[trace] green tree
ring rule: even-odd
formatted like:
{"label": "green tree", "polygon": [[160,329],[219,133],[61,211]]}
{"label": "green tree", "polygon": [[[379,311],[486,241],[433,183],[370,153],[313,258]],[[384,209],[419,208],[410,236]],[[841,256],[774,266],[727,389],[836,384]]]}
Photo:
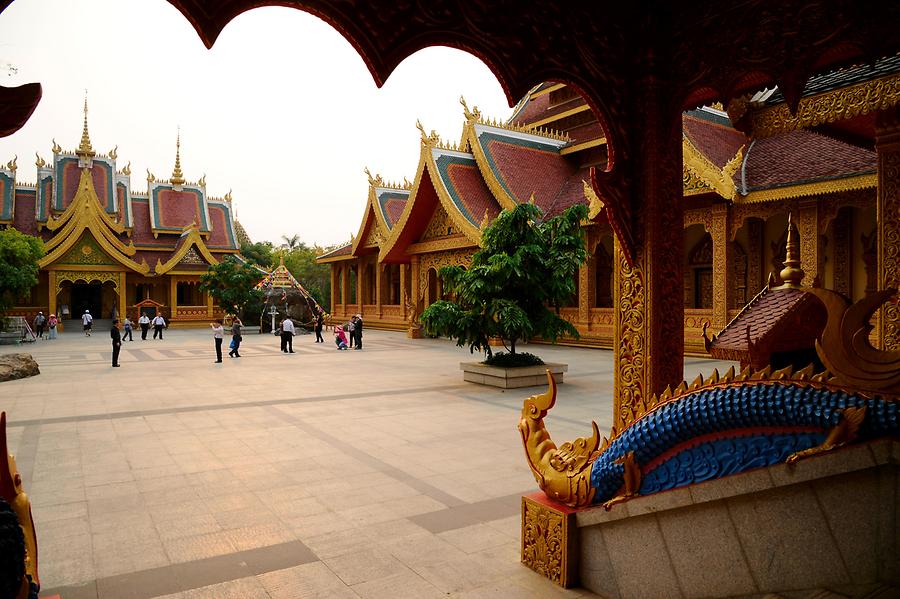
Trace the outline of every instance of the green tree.
{"label": "green tree", "polygon": [[283,235],[281,236],[284,241],[282,247],[290,251],[292,251],[302,245],[299,235],[296,234],[291,236]]}
{"label": "green tree", "polygon": [[427,334],[444,336],[456,339],[459,346],[468,345],[471,351],[480,350],[491,358],[490,337],[500,337],[508,345],[511,354],[515,354],[517,342],[537,337],[554,342],[563,334],[578,338],[578,332],[572,324],[559,316],[559,309],[576,290],[575,275],[587,257],[581,221],[587,217],[587,208],[582,205],[572,206],[559,216],[542,221],[542,211],[534,204],[526,203],[502,212],[482,234],[482,250],[474,254],[471,266],[467,269],[457,266],[443,267],[440,272],[445,292],[453,299],[436,301],[419,316]]}
{"label": "green tree", "polygon": [[251,262],[263,268],[270,268],[273,264],[273,257],[274,247],[272,243],[267,241],[252,243],[245,243],[241,244],[241,255]]}
{"label": "green tree", "polygon": [[201,276],[201,290],[209,293],[227,313],[242,315],[244,310],[249,307],[256,307],[263,302],[263,292],[255,289],[255,285],[261,280],[262,274],[254,267],[228,256],[220,263],[209,268],[208,272]]}
{"label": "green tree", "polygon": [[38,283],[39,261],[44,255],[43,243],[39,238],[24,234],[12,228],[0,230],[0,314],[4,313],[12,307],[17,297],[25,295]]}

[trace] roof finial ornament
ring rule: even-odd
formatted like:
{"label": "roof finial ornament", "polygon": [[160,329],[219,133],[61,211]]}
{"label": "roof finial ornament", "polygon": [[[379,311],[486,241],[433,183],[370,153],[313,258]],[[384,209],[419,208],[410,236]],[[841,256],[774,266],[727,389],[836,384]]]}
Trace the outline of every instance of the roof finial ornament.
{"label": "roof finial ornament", "polygon": [[459,99],[461,105],[462,105],[466,119],[471,122],[475,122],[481,119],[481,115],[480,111],[474,104],[470,112],[465,100],[462,94]]}
{"label": "roof finial ornament", "polygon": [[127,176],[130,176],[131,172],[131,168],[130,167],[131,163],[130,160],[124,168],[123,167],[122,173]]}
{"label": "roof finial ornament", "polygon": [[372,175],[368,167],[364,167],[364,171],[367,176],[370,186],[375,187],[384,187],[384,180],[380,174]]}
{"label": "roof finial ornament", "polygon": [[88,113],[87,94],[87,90],[85,90],[84,106],[83,110],[84,114],[83,125],[83,130],[80,144],[75,153],[84,160],[94,157],[95,153],[92,148],[88,130],[88,122],[87,117]]}
{"label": "roof finial ornament", "polygon": [[232,200],[232,189],[229,189],[229,190],[225,195],[223,199],[228,202],[231,202]]}
{"label": "roof finial ornament", "polygon": [[436,131],[432,130],[430,134],[426,134],[425,130],[420,120],[417,119],[416,124],[417,129],[420,131],[421,138],[421,142],[426,145],[434,146],[439,144],[440,138]]}
{"label": "roof finial ornament", "polygon": [[802,280],[805,276],[804,271],[800,268],[801,263],[799,234],[795,225],[792,221],[791,213],[788,214],[788,227],[786,243],[786,257],[784,263],[784,269],[780,272],[780,276],[785,286],[795,287],[799,287]]}
{"label": "roof finial ornament", "polygon": [[198,185],[201,187],[205,187],[206,185],[206,178],[205,172],[198,182]]}
{"label": "roof finial ornament", "polygon": [[52,139],[53,146],[52,147],[52,152],[55,154],[62,152],[62,149],[55,140],[56,139]]}
{"label": "roof finial ornament", "polygon": [[175,164],[172,175],[169,182],[176,186],[182,186],[185,182],[182,172],[180,162],[180,127],[179,125],[176,142],[176,157]]}
{"label": "roof finial ornament", "polygon": [[151,183],[156,181],[155,175],[148,170],[150,169],[147,169],[147,179],[148,183]]}
{"label": "roof finial ornament", "polygon": [[113,160],[117,160],[117,150],[118,146],[116,145],[109,153],[109,157]]}
{"label": "roof finial ornament", "polygon": [[7,163],[7,169],[11,171],[16,171],[17,169],[17,154],[16,156],[15,154],[13,159]]}
{"label": "roof finial ornament", "polygon": [[46,163],[40,156],[36,151],[35,153],[36,159],[36,163],[35,163],[38,168],[42,168],[44,167]]}

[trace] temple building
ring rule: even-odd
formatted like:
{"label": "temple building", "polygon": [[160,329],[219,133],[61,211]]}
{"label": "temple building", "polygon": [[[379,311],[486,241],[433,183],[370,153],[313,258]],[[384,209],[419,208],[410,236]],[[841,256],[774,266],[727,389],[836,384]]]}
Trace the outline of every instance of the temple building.
{"label": "temple building", "polygon": [[[809,80],[795,118],[777,88],[734,100],[727,106],[705,106],[682,113],[684,244],[680,259],[683,263],[685,351],[705,353],[704,328],[721,332],[767,284],[770,272],[780,272],[785,256],[787,220],[791,213],[801,233],[806,286],[820,285],[837,290],[855,302],[877,288],[876,198],[878,183],[875,112],[899,101],[900,57],[894,56],[870,65],[847,68]],[[502,209],[533,200],[549,218],[578,202],[590,206],[590,220],[584,223],[589,258],[578,274],[577,293],[561,313],[581,332],[580,345],[614,346],[614,218],[591,186],[592,174],[603,175],[609,152],[601,123],[581,95],[568,85],[548,82],[534,87],[505,122],[490,121],[462,100],[464,121],[459,142],[446,143],[422,127],[419,164],[412,182],[390,183],[370,174],[365,213],[353,241],[319,258],[332,266],[332,313],[339,320],[361,312],[368,327],[400,329],[442,294],[439,269],[450,264],[466,266],[479,245],[482,230]]]}
{"label": "temple building", "polygon": [[57,314],[62,321],[77,319],[88,309],[96,319],[124,315],[135,318],[139,312],[162,313],[172,327],[202,323],[223,314],[208,295],[199,289],[199,276],[228,255],[238,255],[243,232],[234,217],[230,192],[223,198],[208,197],[204,175],[197,183],[186,181],[181,170],[179,134],[173,171],[169,180],[157,179],[148,169],[146,193],[132,190],[130,162],[119,170],[116,147],[106,155],[94,152],[88,130],[86,102],[81,142],[74,152],[64,150],[54,140],[50,162],[36,154],[36,184],[22,182],[15,158],[0,170],[0,226],[9,226],[44,240],[45,255],[40,262],[39,283],[9,313],[31,319],[39,311]]}

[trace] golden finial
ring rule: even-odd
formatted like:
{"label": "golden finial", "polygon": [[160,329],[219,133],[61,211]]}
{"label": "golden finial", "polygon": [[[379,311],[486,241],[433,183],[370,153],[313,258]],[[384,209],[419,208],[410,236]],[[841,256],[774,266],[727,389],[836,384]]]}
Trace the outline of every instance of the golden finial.
{"label": "golden finial", "polygon": [[799,234],[795,225],[792,221],[791,215],[789,212],[788,221],[788,227],[786,245],[786,257],[784,263],[784,269],[780,272],[780,276],[785,286],[797,287],[805,276],[804,271],[800,268],[801,263]]}
{"label": "golden finial", "polygon": [[534,205],[535,203],[535,197],[534,192],[532,192],[528,202],[529,204]]}
{"label": "golden finial", "polygon": [[156,179],[154,175],[147,168],[147,179],[148,183],[151,183],[156,181]]}
{"label": "golden finial", "polygon": [[92,158],[95,154],[92,148],[88,130],[88,123],[87,118],[88,112],[87,97],[87,93],[85,93],[84,105],[83,112],[84,110],[83,130],[80,144],[75,153],[83,159]]}
{"label": "golden finial", "polygon": [[205,172],[198,182],[198,185],[201,187],[205,187],[206,185],[206,183]]}
{"label": "golden finial", "polygon": [[465,100],[462,94],[459,99],[461,105],[462,105],[466,119],[472,122],[477,121],[481,118],[481,114],[479,109],[474,105],[470,111]]}
{"label": "golden finial", "polygon": [[232,200],[232,191],[233,190],[229,189],[228,193],[226,193],[223,199],[228,202],[231,202]]}
{"label": "golden finial", "polygon": [[427,143],[428,139],[428,137],[420,120],[418,118],[416,121],[416,126],[420,133],[422,143]]}
{"label": "golden finial", "polygon": [[54,138],[52,141],[53,145],[52,148],[52,152],[55,154],[61,153],[62,149],[55,140]]}
{"label": "golden finial", "polygon": [[130,161],[129,161],[122,171],[124,175],[129,176],[131,175]]}
{"label": "golden finial", "polygon": [[109,157],[113,160],[117,160],[117,146],[118,148],[117,144],[109,153]]}
{"label": "golden finial", "polygon": [[406,176],[404,176],[403,181],[403,188],[408,189],[410,189],[412,185],[411,182],[409,182]]}
{"label": "golden finial", "polygon": [[367,176],[370,186],[377,187],[383,187],[385,184],[383,179],[380,174],[372,175],[368,167],[364,167],[364,171]]}
{"label": "golden finial", "polygon": [[174,169],[170,181],[174,185],[179,186],[184,184],[185,182],[182,172],[180,162],[180,126],[177,133],[176,148],[176,157]]}
{"label": "golden finial", "polygon": [[36,159],[36,163],[35,163],[38,168],[40,168],[44,167],[46,163],[40,156],[36,151],[35,153]]}
{"label": "golden finial", "polygon": [[7,163],[7,166],[8,170],[12,171],[16,171],[17,169],[17,154],[16,156],[15,154],[13,159]]}
{"label": "golden finial", "polygon": [[486,229],[489,223],[488,209],[485,209],[482,221],[481,222],[479,228],[482,231]]}

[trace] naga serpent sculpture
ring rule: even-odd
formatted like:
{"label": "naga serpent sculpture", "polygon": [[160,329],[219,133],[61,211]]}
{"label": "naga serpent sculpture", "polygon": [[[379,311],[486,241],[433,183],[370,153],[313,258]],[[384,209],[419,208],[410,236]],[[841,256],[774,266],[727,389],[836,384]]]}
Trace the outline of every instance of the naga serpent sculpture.
{"label": "naga serpent sculpture", "polygon": [[596,423],[592,423],[592,435],[556,446],[542,422],[556,401],[556,384],[548,371],[549,390],[525,400],[518,426],[530,467],[540,488],[552,499],[575,508],[601,503],[608,507],[637,495],[646,495],[778,463],[795,461],[854,441],[900,436],[900,352],[875,350],[868,342],[869,320],[875,310],[897,292],[891,288],[872,295],[851,306],[845,296],[829,290],[803,288],[823,301],[829,317],[815,347],[827,370],[814,374],[812,366],[796,371],[791,367],[773,372],[770,367],[753,373],[749,368],[736,375],[733,367],[722,377],[716,370],[706,380],[700,375],[690,386],[685,382],[636,407],[635,421],[602,441]]}

